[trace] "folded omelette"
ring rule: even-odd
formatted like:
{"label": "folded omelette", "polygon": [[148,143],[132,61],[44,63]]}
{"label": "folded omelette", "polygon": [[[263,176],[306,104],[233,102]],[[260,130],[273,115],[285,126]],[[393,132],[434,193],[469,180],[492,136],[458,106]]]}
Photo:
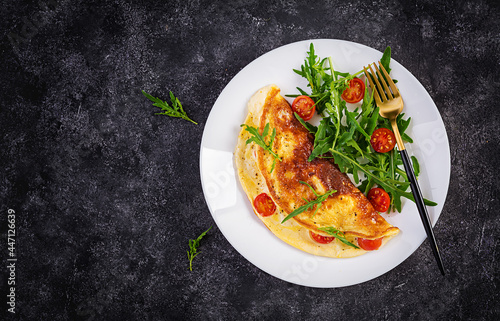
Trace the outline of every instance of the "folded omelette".
{"label": "folded omelette", "polygon": [[[271,133],[275,129],[275,136],[271,148],[279,156],[279,160],[269,152],[254,142],[246,143],[253,135],[243,127],[239,135],[235,155],[235,162],[241,184],[251,203],[255,213],[259,218],[278,238],[299,249],[315,255],[340,258],[352,257],[367,253],[362,249],[349,245],[336,238],[328,244],[322,244],[312,237],[317,236],[331,236],[320,228],[332,228],[341,232],[344,239],[356,246],[358,238],[373,240],[382,238],[382,246],[399,232],[398,228],[391,225],[374,209],[366,197],[353,185],[348,176],[341,172],[330,158],[317,158],[309,163],[308,158],[313,148],[314,138],[308,131],[295,117],[290,105],[280,94],[280,89],[275,85],[269,85],[257,91],[248,102],[248,114],[244,124],[258,129],[261,136],[267,124]],[[262,193],[267,194],[275,203],[276,209],[273,215],[267,216],[259,215],[254,204],[255,198]],[[291,219],[282,222],[290,213],[327,192],[331,194],[320,204],[312,207]]]}

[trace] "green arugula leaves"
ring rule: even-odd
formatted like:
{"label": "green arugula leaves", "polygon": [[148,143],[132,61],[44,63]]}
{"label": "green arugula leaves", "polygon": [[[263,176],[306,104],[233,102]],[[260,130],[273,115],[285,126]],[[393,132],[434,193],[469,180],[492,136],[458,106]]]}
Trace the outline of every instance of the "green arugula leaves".
{"label": "green arugula leaves", "polygon": [[198,250],[200,243],[201,240],[207,233],[212,227],[212,226],[209,228],[201,234],[198,238],[194,240],[190,239],[189,242],[189,251],[188,249],[187,254],[189,261],[189,270],[192,271],[192,263],[194,258],[199,254]]}
{"label": "green arugula leaves", "polygon": [[272,167],[269,173],[272,173],[274,169],[277,160],[281,161],[281,158],[272,150],[272,146],[276,135],[276,128],[273,128],[270,139],[268,144],[265,140],[269,133],[269,122],[264,127],[262,135],[261,135],[256,127],[251,126],[244,124],[241,125],[241,127],[245,127],[244,129],[248,132],[253,135],[251,138],[247,139],[246,144],[250,144],[251,142],[255,143],[271,154],[274,158]]}
{"label": "green arugula leaves", "polygon": [[341,231],[333,227],[325,227],[323,228],[318,228],[318,229],[327,233],[333,236],[343,243],[352,247],[358,249],[360,248],[356,245],[348,241],[345,237],[344,233]]}
{"label": "green arugula leaves", "polygon": [[388,74],[389,74],[391,70],[390,66],[391,54],[391,48],[388,46],[384,51],[384,52],[381,59],[380,58],[380,62],[386,70]]}
{"label": "green arugula leaves", "polygon": [[169,105],[167,102],[160,99],[152,96],[143,90],[143,95],[153,102],[153,106],[159,107],[163,111],[160,113],[154,113],[157,115],[166,115],[172,117],[183,118],[181,119],[187,120],[195,124],[197,124],[196,122],[189,118],[183,108],[181,103],[178,98],[174,96],[171,90],[169,94],[171,102]]}

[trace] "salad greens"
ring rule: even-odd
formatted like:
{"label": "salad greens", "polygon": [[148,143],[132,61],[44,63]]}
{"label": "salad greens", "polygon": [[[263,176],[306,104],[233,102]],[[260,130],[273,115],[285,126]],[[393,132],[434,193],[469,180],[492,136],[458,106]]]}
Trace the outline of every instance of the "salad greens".
{"label": "salad greens", "polygon": [[[299,95],[287,95],[292,98],[301,95],[309,95],[316,103],[316,107],[322,118],[317,126],[307,123],[298,114],[294,115],[308,130],[315,137],[313,150],[309,158],[309,162],[318,157],[325,158],[333,158],[342,172],[352,175],[354,182],[365,195],[375,184],[383,188],[391,197],[391,209],[401,212],[401,198],[404,197],[414,201],[413,195],[409,190],[409,183],[405,171],[399,167],[403,164],[399,153],[394,150],[386,153],[378,153],[373,151],[370,142],[371,135],[375,129],[384,127],[392,130],[389,121],[379,115],[379,109],[376,105],[366,86],[365,94],[360,107],[351,112],[341,96],[350,80],[362,74],[363,70],[353,74],[341,72],[334,70],[331,58],[319,58],[315,52],[312,42],[307,56],[300,70],[294,69],[295,73],[307,79],[310,93],[298,87]],[[412,140],[405,132],[412,118],[405,119],[403,113],[397,117],[397,122],[402,139],[410,144]],[[390,72],[391,50],[388,46],[380,60],[385,69]],[[415,174],[419,173],[419,164],[417,158],[412,156]],[[436,206],[435,202],[424,199],[425,205]]]}
{"label": "salad greens", "polygon": [[262,135],[261,135],[256,127],[251,126],[244,124],[240,126],[245,128],[246,131],[253,135],[251,138],[247,139],[246,144],[251,144],[249,143],[254,142],[268,152],[274,157],[273,164],[271,168],[270,173],[272,173],[274,169],[277,160],[281,161],[281,158],[272,150],[272,146],[276,135],[276,128],[274,128],[271,134],[269,143],[266,143],[265,138],[269,132],[269,122],[264,127]]}
{"label": "salad greens", "polygon": [[201,252],[198,252],[198,248],[201,240],[212,227],[212,226],[209,228],[201,234],[198,238],[194,240],[190,239],[189,242],[189,249],[187,252],[188,257],[189,261],[189,270],[192,271],[192,265],[193,259]]}
{"label": "salad greens", "polygon": [[166,115],[172,117],[176,117],[184,119],[189,121],[197,125],[197,123],[188,117],[186,113],[183,109],[182,105],[178,98],[174,96],[171,90],[169,94],[171,102],[170,106],[167,102],[155,97],[154,97],[142,90],[143,95],[153,102],[153,106],[159,107],[163,111],[160,113],[154,113],[157,115]]}

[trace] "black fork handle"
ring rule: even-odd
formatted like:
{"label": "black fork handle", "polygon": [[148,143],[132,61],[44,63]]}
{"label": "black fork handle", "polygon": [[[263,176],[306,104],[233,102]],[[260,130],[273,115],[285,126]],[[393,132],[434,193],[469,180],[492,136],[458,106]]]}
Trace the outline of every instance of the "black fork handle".
{"label": "black fork handle", "polygon": [[442,275],[445,275],[445,271],[436,240],[433,232],[431,223],[419,186],[414,173],[412,164],[405,148],[400,153],[407,176],[410,183],[411,190],[415,200],[416,205],[426,232],[429,241],[435,258],[437,262]]}

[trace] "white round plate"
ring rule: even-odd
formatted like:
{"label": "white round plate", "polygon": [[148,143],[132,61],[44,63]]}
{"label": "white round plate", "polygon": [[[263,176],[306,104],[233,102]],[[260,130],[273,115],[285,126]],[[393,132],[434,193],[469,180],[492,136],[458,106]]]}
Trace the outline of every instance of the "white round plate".
{"label": "white round plate", "polygon": [[[355,258],[338,259],[315,256],[296,249],[277,238],[255,215],[238,179],[233,158],[238,135],[247,113],[247,101],[260,88],[270,84],[279,85],[282,96],[298,93],[296,86],[308,91],[306,80],[294,73],[292,69],[300,69],[309,50],[310,43],[314,44],[316,54],[321,58],[332,57],[335,70],[354,73],[370,63],[380,60],[382,53],[369,47],[348,41],[323,39],[297,42],[273,50],[256,59],[239,72],[228,84],[218,98],[207,120],[201,143],[200,158],[201,180],[205,197],[210,211],[218,227],[232,246],[249,261],[262,270],[278,278],[299,285],[322,288],[344,287],[368,281],[389,271],[405,260],[422,244],[426,236],[420,217],[414,203],[404,199],[402,212],[384,215],[388,222],[400,228],[401,232],[383,248]],[[446,131],[438,110],[426,90],[412,74],[396,61],[391,59],[392,77],[398,80],[397,84],[405,103],[404,112],[412,121],[408,132],[415,142],[407,145],[408,152],[419,159],[421,170],[419,182],[424,197],[437,202],[437,206],[427,208],[434,226],[443,207],[447,193],[450,175],[450,154]]]}

